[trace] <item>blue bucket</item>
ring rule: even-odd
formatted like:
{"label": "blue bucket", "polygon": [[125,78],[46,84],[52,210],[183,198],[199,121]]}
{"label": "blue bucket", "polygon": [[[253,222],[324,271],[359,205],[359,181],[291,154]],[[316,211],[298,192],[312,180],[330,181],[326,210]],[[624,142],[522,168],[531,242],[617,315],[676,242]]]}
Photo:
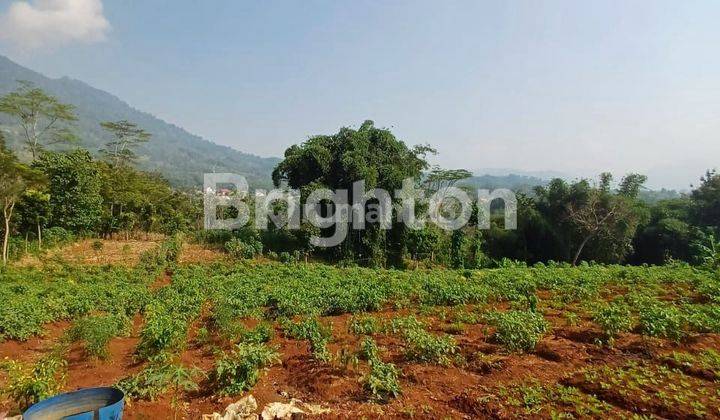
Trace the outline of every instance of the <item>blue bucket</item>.
{"label": "blue bucket", "polygon": [[68,393],[61,394],[36,403],[23,413],[23,420],[121,420],[124,406],[124,393],[118,389],[110,387],[101,387],[97,388],[88,388]]}

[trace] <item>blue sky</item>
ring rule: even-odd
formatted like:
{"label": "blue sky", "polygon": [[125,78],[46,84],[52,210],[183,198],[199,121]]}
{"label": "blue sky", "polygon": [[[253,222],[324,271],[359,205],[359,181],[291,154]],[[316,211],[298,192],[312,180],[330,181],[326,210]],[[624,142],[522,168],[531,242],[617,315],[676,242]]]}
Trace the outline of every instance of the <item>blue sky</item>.
{"label": "blue sky", "polygon": [[[315,134],[335,132],[341,126],[357,126],[365,119],[374,119],[377,125],[389,127],[408,144],[431,143],[441,152],[434,161],[447,167],[551,170],[586,176],[608,169],[619,176],[628,171],[648,172],[652,186],[688,187],[708,168],[720,166],[720,1],[526,1],[469,2],[391,1],[271,1],[103,0],[99,10],[95,0],[40,0],[28,3],[32,7],[82,8],[71,23],[53,25],[50,19],[28,29],[24,19],[0,36],[0,53],[52,77],[68,75],[113,93],[133,105],[219,143],[261,155],[280,156],[286,147]],[[0,0],[0,14],[10,15],[9,9],[23,2]],[[89,31],[68,32],[67,28],[85,26],[87,10]],[[46,24],[45,38],[32,38]]]}

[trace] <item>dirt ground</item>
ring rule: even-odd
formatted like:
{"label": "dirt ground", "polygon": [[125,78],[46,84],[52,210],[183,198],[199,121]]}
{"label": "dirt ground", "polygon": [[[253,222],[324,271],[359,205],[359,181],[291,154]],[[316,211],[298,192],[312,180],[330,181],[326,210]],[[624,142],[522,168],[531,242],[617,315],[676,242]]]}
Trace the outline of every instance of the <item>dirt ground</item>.
{"label": "dirt ground", "polygon": [[[156,247],[160,244],[160,240],[91,239],[85,239],[60,248],[49,251],[41,257],[31,255],[24,257],[13,265],[24,267],[32,266],[36,267],[42,265],[44,261],[50,261],[60,258],[69,262],[86,265],[114,265],[131,266],[136,265],[142,253]],[[98,249],[93,248],[97,241],[103,246]]]}
{"label": "dirt ground", "polygon": [[[445,367],[406,361],[402,352],[402,342],[397,336],[380,334],[374,337],[383,351],[383,359],[395,363],[401,371],[402,395],[386,404],[368,403],[360,380],[367,369],[317,362],[311,357],[307,342],[285,338],[277,325],[275,336],[269,344],[278,348],[283,362],[268,369],[251,392],[261,408],[271,402],[287,402],[291,397],[332,410],[322,418],[518,418],[544,418],[546,411],[531,415],[519,408],[493,405],[493,397],[500,396],[507,385],[537,383],[546,385],[571,384],[583,389],[585,383],[578,371],[595,366],[622,366],[629,362],[659,362],[664,355],[674,351],[696,352],[708,348],[720,349],[720,335],[706,334],[682,344],[646,338],[631,333],[620,336],[614,347],[598,346],[593,341],[601,333],[586,320],[569,327],[559,312],[547,316],[554,328],[530,354],[509,354],[491,340],[492,328],[482,325],[467,325],[462,333],[454,336],[467,363],[456,367]],[[110,357],[104,361],[88,359],[80,345],[75,344],[69,353],[66,390],[113,384],[124,377],[140,371],[143,367],[133,356],[143,318],[136,316],[132,336],[113,339],[110,345]],[[157,400],[132,402],[125,409],[125,419],[201,418],[202,414],[223,411],[226,406],[242,397],[220,398],[207,393],[208,387],[201,383],[200,391],[180,396],[184,406],[172,409],[170,395]],[[33,338],[23,343],[11,341],[0,343],[0,357],[8,356],[34,359],[50,348],[67,327],[67,322],[48,325],[46,336]],[[192,328],[188,346],[181,356],[183,364],[209,371],[215,359],[214,348],[228,349],[230,344],[217,341],[201,344],[195,339],[195,331],[204,320],[198,320]],[[348,315],[321,318],[332,326],[334,338],[329,348],[334,355],[343,348],[357,349],[362,337],[348,332]],[[628,396],[624,399],[607,398],[608,412],[590,417],[630,418],[633,413],[658,414],[650,405],[628,404]],[[435,332],[447,331],[448,324],[437,317],[417,315]],[[385,320],[414,312],[408,310],[398,311],[388,310],[373,315]],[[708,389],[720,392],[718,384],[706,380]],[[247,326],[251,328],[256,321],[246,320]],[[669,418],[684,418],[670,413]]]}

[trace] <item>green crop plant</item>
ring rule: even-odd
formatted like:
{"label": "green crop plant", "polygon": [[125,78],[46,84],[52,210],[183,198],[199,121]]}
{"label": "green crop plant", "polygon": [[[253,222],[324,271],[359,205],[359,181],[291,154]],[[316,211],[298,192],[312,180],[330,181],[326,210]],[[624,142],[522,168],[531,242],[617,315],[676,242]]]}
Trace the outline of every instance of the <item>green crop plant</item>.
{"label": "green crop plant", "polygon": [[259,379],[261,370],[270,366],[279,361],[279,355],[275,350],[263,344],[241,343],[236,345],[231,353],[222,355],[216,363],[214,368],[210,375],[210,379],[220,395],[230,396],[239,394],[252,388]]}
{"label": "green crop plant", "polygon": [[486,318],[489,323],[496,328],[494,336],[497,341],[502,344],[510,351],[532,351],[535,347],[537,343],[549,327],[547,322],[540,313],[525,311],[509,311],[507,312],[495,312],[487,314]]}

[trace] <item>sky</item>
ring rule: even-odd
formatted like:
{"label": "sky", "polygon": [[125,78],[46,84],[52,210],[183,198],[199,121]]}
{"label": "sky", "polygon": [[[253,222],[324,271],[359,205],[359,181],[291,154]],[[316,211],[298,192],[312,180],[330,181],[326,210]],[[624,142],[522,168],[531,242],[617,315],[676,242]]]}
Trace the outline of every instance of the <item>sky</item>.
{"label": "sky", "polygon": [[440,151],[432,162],[450,168],[507,168],[526,171],[557,171],[573,176],[589,176],[608,170],[619,176],[632,171],[648,174],[650,187],[689,188],[707,169],[720,166],[720,1],[420,1],[60,0],[0,1],[0,53],[21,64],[52,77],[69,76],[116,95],[126,102],[215,142],[263,156],[282,156],[285,148],[316,134],[331,134],[343,126],[357,127],[368,118],[389,129],[409,145],[430,143]]}

